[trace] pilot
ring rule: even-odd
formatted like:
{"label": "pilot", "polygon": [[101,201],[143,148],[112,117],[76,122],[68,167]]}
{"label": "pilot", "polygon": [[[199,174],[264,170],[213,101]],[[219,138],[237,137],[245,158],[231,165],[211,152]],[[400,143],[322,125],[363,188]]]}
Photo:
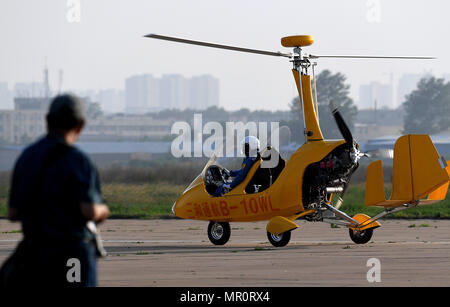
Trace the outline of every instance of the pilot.
{"label": "pilot", "polygon": [[242,168],[238,170],[229,172],[230,177],[235,177],[231,183],[225,183],[218,187],[214,195],[216,197],[221,196],[231,190],[238,185],[245,179],[247,174],[255,162],[260,159],[260,142],[257,137],[251,136],[247,136],[242,140],[241,145],[241,153],[246,154],[242,164]]}

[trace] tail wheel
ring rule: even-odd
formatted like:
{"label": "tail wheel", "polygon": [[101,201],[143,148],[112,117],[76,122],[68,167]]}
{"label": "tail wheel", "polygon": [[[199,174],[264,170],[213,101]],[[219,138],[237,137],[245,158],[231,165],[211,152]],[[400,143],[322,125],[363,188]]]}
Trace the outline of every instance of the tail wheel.
{"label": "tail wheel", "polygon": [[349,234],[352,241],[357,244],[363,244],[367,243],[371,240],[373,233],[373,229],[371,228],[369,229],[364,230],[360,231],[351,229],[349,229]]}
{"label": "tail wheel", "polygon": [[288,231],[278,235],[275,235],[269,232],[267,232],[267,236],[269,241],[273,246],[277,247],[281,247],[285,246],[289,243],[291,236],[291,231]]}
{"label": "tail wheel", "polygon": [[215,245],[223,245],[227,243],[230,237],[231,233],[231,231],[230,226],[228,222],[215,222],[211,221],[208,226],[208,237],[211,242]]}

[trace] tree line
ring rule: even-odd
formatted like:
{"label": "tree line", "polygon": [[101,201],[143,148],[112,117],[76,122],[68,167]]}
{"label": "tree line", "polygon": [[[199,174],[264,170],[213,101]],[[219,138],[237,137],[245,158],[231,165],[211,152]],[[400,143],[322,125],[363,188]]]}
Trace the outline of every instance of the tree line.
{"label": "tree line", "polygon": [[[416,89],[406,96],[404,102],[395,110],[380,110],[376,122],[377,125],[389,124],[388,119],[393,116],[403,116],[403,134],[436,134],[450,129],[450,82],[445,82],[444,78],[437,78],[428,76],[421,79],[418,83]],[[340,73],[333,74],[328,70],[324,70],[318,76],[316,80],[319,115],[320,119],[320,126],[325,138],[341,138],[339,131],[332,116],[328,106],[330,99],[339,108],[350,129],[354,127],[358,113],[358,109],[349,95],[350,86],[345,83],[346,79],[344,75]],[[292,116],[292,120],[287,123],[291,128],[291,131],[303,131],[302,109],[298,97],[293,99],[290,105]],[[301,132],[292,135],[296,141],[302,141],[304,137]],[[363,110],[367,113],[370,110]],[[400,118],[397,122],[401,122]],[[360,116],[360,119],[365,117]]]}

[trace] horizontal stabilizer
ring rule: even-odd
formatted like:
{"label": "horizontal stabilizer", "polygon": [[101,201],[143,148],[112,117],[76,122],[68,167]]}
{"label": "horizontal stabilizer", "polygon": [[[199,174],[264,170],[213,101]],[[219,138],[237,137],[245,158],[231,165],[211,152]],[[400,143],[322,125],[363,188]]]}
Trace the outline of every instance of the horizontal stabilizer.
{"label": "horizontal stabilizer", "polygon": [[[431,204],[445,199],[448,189],[450,181],[442,185],[433,191],[428,195],[427,199],[423,200],[420,201],[420,204]],[[446,170],[449,175],[450,175],[450,161],[446,161]]]}
{"label": "horizontal stabilizer", "polygon": [[393,173],[392,192],[390,200],[386,200],[384,194],[384,184],[382,166],[382,162],[378,161],[372,162],[369,166],[367,171],[365,205],[370,206],[396,207],[408,203],[414,203],[429,195],[427,199],[419,202],[423,204],[432,203],[444,199],[446,194],[450,178],[450,168],[447,162],[442,160],[428,135],[406,135],[399,138],[394,145],[394,154]]}
{"label": "horizontal stabilizer", "polygon": [[366,206],[373,206],[385,201],[384,183],[384,179],[382,165],[382,161],[378,160],[370,163],[367,169],[366,180],[365,203]]}
{"label": "horizontal stabilizer", "polygon": [[384,179],[382,165],[382,160],[377,160],[368,165],[366,179],[365,204],[367,206],[372,206],[395,207],[401,205],[408,202],[408,199],[394,200],[386,200],[385,196],[384,185]]}

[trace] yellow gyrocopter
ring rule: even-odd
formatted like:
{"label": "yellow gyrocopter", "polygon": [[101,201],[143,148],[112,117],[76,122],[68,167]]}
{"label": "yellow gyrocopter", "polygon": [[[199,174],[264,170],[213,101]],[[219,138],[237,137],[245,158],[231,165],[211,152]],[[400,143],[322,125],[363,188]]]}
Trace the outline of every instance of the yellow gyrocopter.
{"label": "yellow gyrocopter", "polygon": [[315,84],[313,59],[322,58],[433,59],[429,57],[365,56],[316,55],[306,54],[301,48],[311,45],[314,41],[312,36],[306,35],[288,36],[281,39],[282,46],[293,48],[293,53],[274,52],[209,43],[153,34],[144,37],[250,53],[288,58],[293,64],[292,72],[295,80],[303,112],[305,143],[293,153],[288,162],[284,160],[276,150],[269,146],[262,151],[259,160],[253,165],[243,182],[227,193],[219,197],[213,197],[214,191],[222,184],[227,182],[227,170],[218,163],[214,155],[202,171],[192,182],[174,204],[172,210],[179,218],[209,221],[208,236],[211,242],[216,245],[223,245],[229,240],[231,231],[229,222],[240,222],[269,221],[266,228],[268,239],[273,246],[279,247],[287,245],[291,236],[291,231],[298,228],[295,219],[304,218],[309,221],[322,221],[348,227],[351,240],[357,244],[364,244],[371,240],[374,229],[381,226],[377,220],[388,214],[422,205],[434,203],[445,198],[450,180],[450,161],[446,161],[440,156],[428,135],[404,135],[397,140],[394,146],[392,192],[390,199],[386,200],[381,159],[373,162],[367,167],[365,201],[365,205],[383,207],[384,211],[373,217],[358,213],[352,217],[339,210],[343,203],[343,197],[352,175],[359,165],[359,160],[363,155],[337,108],[330,102],[331,111],[343,138],[342,140],[325,140],[319,127],[317,94],[314,102],[311,86],[310,68],[313,73],[313,84]]}

